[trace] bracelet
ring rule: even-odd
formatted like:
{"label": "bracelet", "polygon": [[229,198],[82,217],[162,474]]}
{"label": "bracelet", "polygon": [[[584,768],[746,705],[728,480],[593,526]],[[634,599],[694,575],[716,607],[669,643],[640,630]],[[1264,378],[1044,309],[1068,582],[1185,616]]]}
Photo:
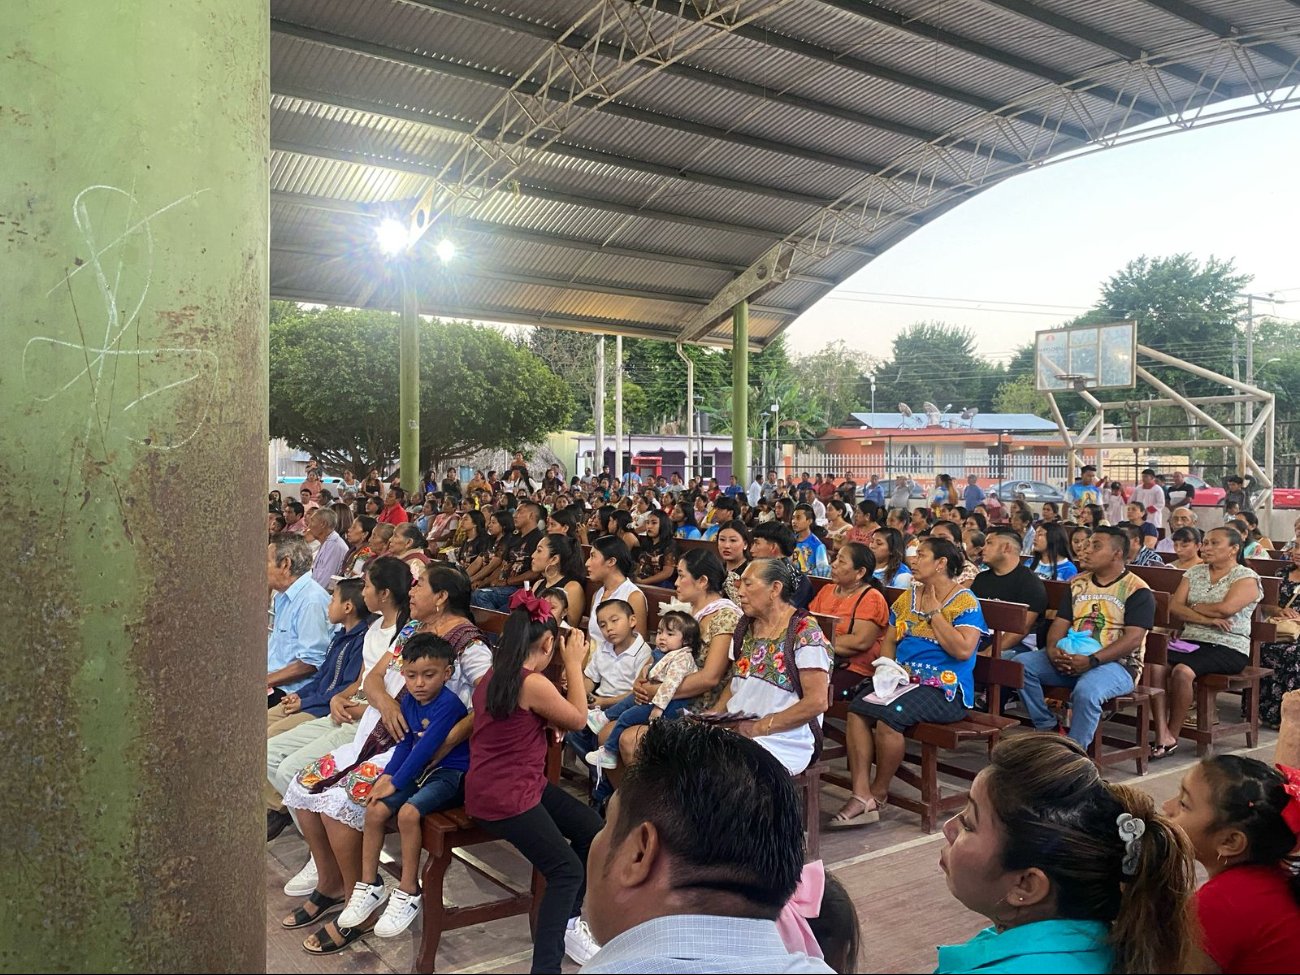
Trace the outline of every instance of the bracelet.
{"label": "bracelet", "polygon": [[768,715],[768,726],[767,731],[763,734],[767,735],[771,735],[772,733],[774,715]]}

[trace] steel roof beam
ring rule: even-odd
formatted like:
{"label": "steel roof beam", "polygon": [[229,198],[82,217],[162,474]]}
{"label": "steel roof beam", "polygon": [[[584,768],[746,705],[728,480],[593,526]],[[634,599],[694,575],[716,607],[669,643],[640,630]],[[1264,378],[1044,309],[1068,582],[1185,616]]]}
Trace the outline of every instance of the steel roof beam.
{"label": "steel roof beam", "polygon": [[[1198,7],[1186,0],[1144,0],[1148,4],[1169,14],[1201,28],[1223,40],[1241,36],[1241,30],[1232,23]],[[1273,43],[1262,43],[1252,46],[1248,48],[1286,71],[1280,80],[1284,82],[1296,71],[1298,58],[1284,48]]]}
{"label": "steel roof beam", "polygon": [[[1039,78],[1053,84],[1069,87],[1077,80],[1073,75],[1050,66],[897,12],[866,0],[818,0],[825,4],[887,26],[898,31],[938,42],[946,46],[972,54],[980,58]],[[1088,88],[1088,94],[1113,103],[1131,98],[1108,86],[1099,86]],[[1135,111],[1153,118],[1163,117],[1167,112],[1157,104],[1143,99],[1132,99]]]}
{"label": "steel roof beam", "polygon": [[[469,233],[540,245],[561,247],[599,254],[716,270],[735,274],[745,270],[745,265],[722,262],[685,255],[615,246],[556,232],[517,228],[486,221],[458,217],[455,225],[457,229]],[[404,213],[403,207],[407,201],[390,201],[384,204],[368,204],[331,198],[273,190],[270,202],[354,217],[376,217],[384,212],[383,207],[393,205],[396,212]],[[807,274],[790,277],[827,287],[834,287],[838,282],[834,279]]]}
{"label": "steel roof beam", "polygon": [[[506,308],[484,305],[441,305],[436,308],[421,305],[421,313],[438,317],[566,329],[595,334],[615,334],[671,342],[678,341],[674,331],[578,316],[547,313],[532,315]],[[316,303],[346,307],[365,307],[393,311],[399,310],[400,303],[396,296],[383,295],[379,301],[370,300],[360,305],[355,297],[297,289],[272,283],[270,290],[272,299]],[[725,337],[712,338],[705,336],[692,344],[731,348],[731,342]],[[750,351],[759,352],[764,347],[756,342],[750,342]]]}
{"label": "steel roof beam", "polygon": [[[604,211],[634,218],[646,219],[778,241],[785,235],[778,229],[730,223],[678,212],[645,208],[619,202],[599,199],[521,182],[514,191],[519,195],[540,200]],[[433,168],[425,164],[387,158],[335,148],[289,142],[278,138],[271,138],[271,149],[323,158],[351,164],[428,176],[433,173]],[[863,245],[849,245],[848,249],[859,249]],[[876,254],[872,248],[860,252]]]}
{"label": "steel roof beam", "polygon": [[[1045,9],[1031,0],[981,0],[986,4],[999,7],[1029,20],[1073,36],[1118,55],[1127,61],[1136,62],[1144,60],[1148,52],[1133,44],[1081,22]],[[1215,90],[1213,80],[1207,85],[1207,76],[1198,69],[1179,64],[1162,64],[1157,69],[1203,89]],[[1229,88],[1220,85],[1217,90],[1225,94],[1234,95],[1239,93],[1235,87]]]}
{"label": "steel roof beam", "polygon": [[[823,114],[928,142],[943,138],[944,133],[802,96],[775,90],[681,62],[662,67],[664,73],[755,96],[765,100]],[[403,3],[494,26],[517,33],[523,33],[551,43],[559,43],[573,49],[582,49],[589,38],[575,31],[562,31],[512,15],[461,4],[451,0],[398,0]],[[989,154],[989,149],[967,142],[953,144],[961,150],[983,155]],[[616,59],[620,54],[614,45],[603,42],[597,46],[597,52]],[[1016,162],[1014,154],[994,149],[993,156],[1004,162]],[[671,13],[661,9],[659,13]],[[734,29],[729,33],[740,33]]]}
{"label": "steel roof beam", "polygon": [[[771,31],[759,26],[745,25],[731,29],[728,33],[814,60],[874,76],[893,83],[919,90],[993,114],[998,114],[1004,107],[998,101],[894,68]],[[1029,124],[1060,133],[1064,137],[1087,143],[1092,140],[1084,129],[1062,120],[1055,120],[1033,113],[1021,113],[1015,117]],[[683,4],[674,11],[663,10],[659,11],[697,21],[704,20],[703,15],[688,4]],[[1004,161],[1020,162],[1019,156]]]}
{"label": "steel roof beam", "polygon": [[[815,206],[824,206],[833,201],[826,198],[778,186],[748,182],[646,161],[592,149],[555,142],[545,148],[552,155],[621,168],[685,182]],[[419,110],[388,105],[273,79],[271,93],[323,105],[343,108],[385,118],[410,122],[443,132],[466,135],[477,130],[473,123],[431,115]],[[540,144],[540,140],[534,139],[531,144]]]}
{"label": "steel roof beam", "polygon": [[[561,101],[572,99],[572,93],[557,86],[544,89],[542,85],[466,65],[454,64],[441,59],[272,19],[273,32],[313,43],[450,77],[471,81],[507,91]],[[576,105],[590,107],[602,114],[657,126],[722,142],[805,159],[855,172],[873,174],[881,172],[883,167],[871,162],[750,135],[615,102],[608,102],[598,106],[596,97],[576,99]]]}
{"label": "steel roof beam", "polygon": [[[533,286],[698,307],[707,305],[712,296],[683,291],[638,289],[588,278],[559,278],[524,273],[506,268],[480,264],[466,265],[444,273],[431,261],[426,268],[445,275],[454,283],[455,278],[476,278],[526,286]],[[271,250],[289,254],[326,260],[344,259],[354,256],[348,251],[324,252],[313,248],[272,241]],[[778,317],[793,314],[796,309],[773,305],[750,305],[753,310]]]}
{"label": "steel roof beam", "polygon": [[[600,210],[620,215],[768,239],[779,239],[784,235],[777,229],[724,222],[677,212],[643,208],[615,201],[597,199],[527,183],[519,183],[513,191],[518,195],[534,199]],[[435,169],[429,165],[337,148],[289,142],[278,138],[271,138],[272,151],[283,151],[357,165],[424,176],[434,175]]]}

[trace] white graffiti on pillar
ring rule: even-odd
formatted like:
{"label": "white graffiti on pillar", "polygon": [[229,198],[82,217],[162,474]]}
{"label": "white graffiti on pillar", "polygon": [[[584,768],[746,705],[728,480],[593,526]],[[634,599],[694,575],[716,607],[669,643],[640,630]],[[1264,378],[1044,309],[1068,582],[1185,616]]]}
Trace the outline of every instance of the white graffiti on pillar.
{"label": "white graffiti on pillar", "polygon": [[[86,444],[97,436],[106,453],[115,436],[151,450],[176,450],[192,440],[205,424],[216,387],[220,358],[210,350],[190,346],[139,347],[139,318],[152,284],[154,244],[151,223],[164,214],[208,191],[202,189],[181,197],[137,219],[135,193],[108,185],[92,185],[82,190],[73,201],[72,218],[88,251],[46,294],[67,290],[78,332],[78,342],[51,336],[33,336],[24,346],[22,362],[23,379],[33,384],[31,364],[42,351],[55,358],[45,364],[58,374],[76,369],[69,379],[33,394],[37,402],[51,402],[84,380],[90,387]],[[207,387],[204,396],[186,399],[188,416],[169,416],[169,429],[161,428],[156,414],[152,423],[143,418],[159,395],[201,382]],[[88,270],[103,306],[103,337],[97,342],[89,333],[98,327],[98,315],[77,306],[74,278]],[[125,209],[120,231],[103,241],[90,212],[96,202],[104,213],[114,204]],[[119,386],[135,387],[119,399],[117,395]],[[128,348],[127,337],[134,329],[135,348]],[[148,425],[148,433],[137,428]]]}

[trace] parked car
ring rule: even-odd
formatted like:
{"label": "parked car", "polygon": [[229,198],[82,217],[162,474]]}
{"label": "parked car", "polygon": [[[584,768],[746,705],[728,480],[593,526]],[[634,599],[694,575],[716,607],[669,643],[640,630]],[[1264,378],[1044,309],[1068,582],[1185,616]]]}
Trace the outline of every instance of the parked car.
{"label": "parked car", "polygon": [[1187,483],[1191,484],[1195,491],[1195,495],[1192,502],[1193,506],[1216,506],[1221,504],[1226,493],[1222,486],[1211,485],[1199,476],[1188,474],[1184,478]]}
{"label": "parked car", "polygon": [[1059,489],[1045,482],[1018,480],[1008,480],[993,485],[987,493],[995,495],[1004,503],[1014,500],[1017,495],[1022,495],[1027,502],[1034,503],[1054,502],[1061,503],[1066,500],[1065,494]]}

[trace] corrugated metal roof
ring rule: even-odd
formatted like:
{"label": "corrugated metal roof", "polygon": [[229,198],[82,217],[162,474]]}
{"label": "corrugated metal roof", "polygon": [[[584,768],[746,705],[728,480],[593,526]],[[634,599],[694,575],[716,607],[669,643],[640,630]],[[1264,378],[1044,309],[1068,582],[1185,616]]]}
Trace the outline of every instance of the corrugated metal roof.
{"label": "corrugated metal roof", "polygon": [[[715,24],[698,23],[700,7],[657,0],[272,0],[271,103],[272,291],[279,297],[393,307],[398,301],[393,276],[371,242],[382,216],[408,217],[418,197],[437,182],[447,191],[435,204],[440,222],[420,246],[424,307],[428,312],[720,342],[731,337],[721,294],[751,293],[750,340],[763,344],[870,259],[968,195],[1023,168],[1185,104],[1220,100],[1297,79],[1300,11],[1288,0],[1193,0],[1193,4],[1158,0],[746,0]],[[788,281],[756,272],[777,244],[795,261]],[[444,235],[458,243],[460,266],[441,270],[426,252]],[[823,234],[831,203],[853,215],[829,239]],[[1137,106],[1130,115],[1115,110],[1121,96]]]}

